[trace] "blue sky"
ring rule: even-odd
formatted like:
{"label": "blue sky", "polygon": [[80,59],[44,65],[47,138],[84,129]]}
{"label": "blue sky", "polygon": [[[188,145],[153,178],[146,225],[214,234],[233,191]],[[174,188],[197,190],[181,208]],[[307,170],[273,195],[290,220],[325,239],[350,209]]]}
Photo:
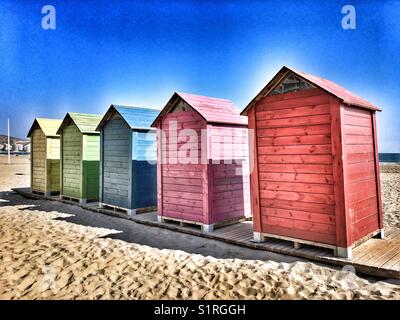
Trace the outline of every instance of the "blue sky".
{"label": "blue sky", "polygon": [[[333,80],[377,105],[385,112],[378,114],[379,146],[381,152],[400,152],[400,94],[399,85],[400,63],[400,1],[257,1],[248,3],[241,1],[120,1],[54,1],[8,1],[0,0],[0,133],[6,133],[6,117],[11,118],[13,136],[25,137],[34,117],[62,118],[67,111],[94,113],[104,113],[111,103],[162,108],[175,90],[232,99],[242,109],[282,66],[286,65]],[[57,15],[57,30],[43,30],[41,26],[41,8],[47,4],[55,5]],[[341,25],[341,9],[347,3],[356,7],[357,30],[342,30]]]}

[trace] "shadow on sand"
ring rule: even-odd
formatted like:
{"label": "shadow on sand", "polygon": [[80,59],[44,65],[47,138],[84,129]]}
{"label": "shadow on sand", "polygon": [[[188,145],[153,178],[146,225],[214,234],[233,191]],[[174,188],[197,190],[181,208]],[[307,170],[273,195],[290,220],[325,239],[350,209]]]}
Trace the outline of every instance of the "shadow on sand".
{"label": "shadow on sand", "polygon": [[260,250],[245,248],[213,240],[155,227],[143,225],[128,220],[110,216],[80,208],[80,207],[55,201],[34,199],[21,196],[12,191],[8,192],[0,192],[0,208],[6,206],[18,206],[20,210],[28,212],[33,210],[37,210],[44,213],[51,212],[56,212],[73,215],[73,216],[65,218],[57,218],[60,220],[85,226],[93,227],[106,228],[119,231],[121,232],[105,236],[109,238],[122,240],[131,243],[139,244],[161,249],[167,249],[182,250],[189,253],[207,256],[212,256],[216,258],[233,258],[257,260],[271,260],[279,262],[287,262],[306,261],[303,259],[295,257],[282,255]]}

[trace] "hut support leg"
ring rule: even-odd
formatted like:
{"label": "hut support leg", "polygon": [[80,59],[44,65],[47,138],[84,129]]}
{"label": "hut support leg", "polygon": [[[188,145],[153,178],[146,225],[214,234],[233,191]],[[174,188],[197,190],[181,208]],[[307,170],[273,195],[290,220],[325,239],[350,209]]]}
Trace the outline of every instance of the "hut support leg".
{"label": "hut support leg", "polygon": [[87,199],[79,199],[79,203],[82,204],[87,204]]}
{"label": "hut support leg", "polygon": [[298,242],[294,242],[293,245],[294,243],[294,249],[296,249],[296,250],[301,248],[302,246],[302,244]]}
{"label": "hut support leg", "polygon": [[202,226],[202,232],[209,233],[213,232],[214,230],[214,224],[208,224],[210,225],[204,224]]}
{"label": "hut support leg", "polygon": [[338,257],[340,257],[350,259],[352,258],[352,247],[342,248],[344,247],[337,247],[335,251],[335,255]]}
{"label": "hut support leg", "polygon": [[157,216],[157,222],[159,223],[163,223],[164,221],[163,217],[158,215]]}
{"label": "hut support leg", "polygon": [[99,205],[98,205],[100,209],[103,208],[104,208],[104,207],[103,203],[99,202]]}
{"label": "hut support leg", "polygon": [[134,215],[136,215],[136,209],[129,209],[128,208],[127,213],[129,216]]}
{"label": "hut support leg", "polygon": [[253,235],[253,240],[256,242],[261,243],[259,242],[263,242],[267,239],[266,238],[262,233],[258,232],[254,232]]}
{"label": "hut support leg", "polygon": [[379,232],[379,237],[380,239],[384,239],[385,235],[384,237],[384,229],[381,229],[380,234]]}

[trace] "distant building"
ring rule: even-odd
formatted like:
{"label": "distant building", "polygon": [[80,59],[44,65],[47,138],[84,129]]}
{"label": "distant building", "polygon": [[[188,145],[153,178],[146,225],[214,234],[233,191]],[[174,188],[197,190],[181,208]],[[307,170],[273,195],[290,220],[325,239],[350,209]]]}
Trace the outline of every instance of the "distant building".
{"label": "distant building", "polygon": [[23,150],[24,147],[23,142],[17,142],[15,143],[14,143],[13,147],[13,151],[18,152],[24,151]]}
{"label": "distant building", "polygon": [[31,146],[32,145],[28,142],[29,143],[25,143],[23,147],[23,151],[26,152],[30,152]]}

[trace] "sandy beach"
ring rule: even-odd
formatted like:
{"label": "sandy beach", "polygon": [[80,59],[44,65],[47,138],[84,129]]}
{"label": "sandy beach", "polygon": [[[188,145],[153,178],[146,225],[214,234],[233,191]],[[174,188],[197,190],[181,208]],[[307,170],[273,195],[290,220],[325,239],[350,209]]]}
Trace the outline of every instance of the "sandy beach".
{"label": "sandy beach", "polygon": [[[29,185],[29,161],[27,157],[13,157],[11,166],[5,165],[6,157],[0,155],[0,299],[400,299],[400,281],[378,281],[340,270],[295,258],[261,251],[237,247],[212,240],[200,238],[152,227],[144,226],[125,220],[87,211],[71,205],[48,201],[25,199],[9,190],[13,187],[25,187]],[[381,167],[382,195],[386,225],[400,227],[400,166],[386,165]]]}
{"label": "sandy beach", "polygon": [[381,165],[381,174],[382,196],[382,203],[384,215],[384,222],[385,226],[392,226],[400,228],[400,165]]}

